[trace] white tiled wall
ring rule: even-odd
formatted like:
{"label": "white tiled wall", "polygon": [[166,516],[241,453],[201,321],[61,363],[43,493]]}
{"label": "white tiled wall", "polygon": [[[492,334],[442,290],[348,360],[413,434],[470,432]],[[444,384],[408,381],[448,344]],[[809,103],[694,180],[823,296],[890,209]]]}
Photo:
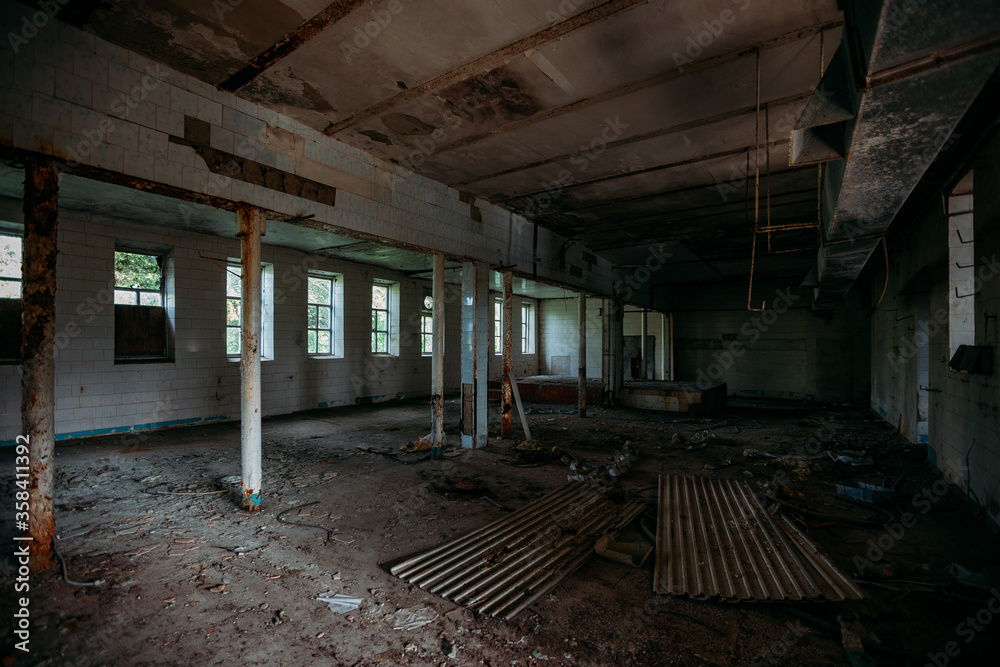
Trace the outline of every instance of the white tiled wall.
{"label": "white tiled wall", "polygon": [[[316,221],[430,250],[506,266],[601,293],[609,293],[614,277],[609,264],[601,259],[594,266],[582,261],[583,247],[564,248],[565,239],[544,229],[538,229],[537,248],[533,248],[533,224],[485,202],[478,202],[483,222],[476,222],[455,190],[385,162],[275,112],[249,102],[53,19],[35,36],[16,50],[0,47],[0,144],[50,154],[64,159],[235,201],[244,201],[282,214],[315,216]],[[211,146],[337,188],[336,206],[330,207],[281,192],[213,175],[192,148],[170,143],[167,136],[183,136],[185,115],[211,124]],[[4,2],[0,6],[0,32],[17,31],[30,7]],[[572,265],[582,268],[582,276],[574,279],[564,267]]]}
{"label": "white tiled wall", "polygon": [[[200,257],[237,258],[240,251],[237,239],[155,229],[132,222],[60,211],[57,286],[56,437],[238,418],[240,390],[239,365],[226,358],[224,339],[225,286],[223,267]],[[352,404],[358,396],[384,400],[397,395],[430,396],[431,358],[419,355],[419,318],[409,318],[419,311],[428,281],[413,281],[387,270],[264,245],[263,261],[275,265],[275,359],[263,362],[263,409],[266,416],[330,405]],[[170,247],[175,266],[175,359],[172,363],[114,364],[114,317],[107,288],[113,283],[113,255],[116,242],[127,241]],[[340,359],[313,359],[307,355],[305,345],[306,290],[304,282],[294,278],[296,265],[344,274],[345,355]],[[398,357],[374,358],[370,355],[371,287],[374,277],[400,282],[400,351]],[[11,441],[20,431],[19,365],[0,366],[0,386],[3,390],[0,441]],[[446,303],[446,337],[453,352],[446,356],[445,391],[459,390],[460,301]],[[0,219],[21,220],[15,204],[9,200],[0,205]]]}

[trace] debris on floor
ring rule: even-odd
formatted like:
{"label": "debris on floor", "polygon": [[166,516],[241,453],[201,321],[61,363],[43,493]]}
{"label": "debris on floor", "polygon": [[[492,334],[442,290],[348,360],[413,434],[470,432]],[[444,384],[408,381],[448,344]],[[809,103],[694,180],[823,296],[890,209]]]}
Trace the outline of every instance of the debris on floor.
{"label": "debris on floor", "polygon": [[871,503],[880,504],[891,504],[895,499],[895,492],[891,489],[886,488],[863,482],[857,482],[855,485],[837,484],[836,489],[838,494]]}
{"label": "debris on floor", "polygon": [[356,610],[360,607],[361,599],[353,596],[336,593],[333,591],[329,591],[316,597],[316,599],[327,604],[330,610],[337,614],[341,614]]}
{"label": "debris on floor", "polygon": [[414,608],[402,609],[397,610],[389,619],[394,630],[412,630],[429,624],[439,617],[438,613],[429,607],[412,607]]}
{"label": "debris on floor", "polygon": [[458,604],[469,606],[481,613],[510,620],[547,593],[594,554],[594,543],[606,533],[619,530],[641,513],[645,506],[640,500],[620,504],[607,498],[609,487],[570,482],[503,518],[450,542],[398,564],[391,569],[393,575]]}
{"label": "debris on floor", "polygon": [[837,569],[785,515],[772,516],[745,482],[690,476],[660,475],[654,587],[657,593],[690,596],[699,599],[717,597],[728,600],[769,600],[823,598],[834,601],[863,598],[863,594],[850,578]]}
{"label": "debris on floor", "polygon": [[604,535],[595,545],[595,551],[600,556],[633,567],[642,567],[654,547],[647,542],[630,542],[618,541],[613,535]]}

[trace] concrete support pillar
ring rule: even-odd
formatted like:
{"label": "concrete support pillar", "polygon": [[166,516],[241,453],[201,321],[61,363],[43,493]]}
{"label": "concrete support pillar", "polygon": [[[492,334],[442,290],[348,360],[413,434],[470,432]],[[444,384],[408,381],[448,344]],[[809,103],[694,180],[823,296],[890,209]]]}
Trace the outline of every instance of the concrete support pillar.
{"label": "concrete support pillar", "polygon": [[644,307],[641,312],[640,337],[640,348],[641,362],[640,379],[644,380],[648,380],[648,355],[649,351],[647,342],[648,326],[647,310]]}
{"label": "concrete support pillar", "polygon": [[242,471],[242,505],[245,510],[254,511],[260,508],[262,479],[261,428],[261,338],[262,302],[261,238],[265,227],[265,215],[263,210],[247,206],[237,210],[238,233],[241,243],[242,310],[241,315],[241,449]]}
{"label": "concrete support pillar", "polygon": [[[26,165],[23,203],[24,229],[22,257],[22,285],[21,408],[22,436],[17,439],[17,474],[28,472],[28,504],[27,529],[22,528],[19,515],[14,539],[27,538],[30,571],[35,572],[46,569],[52,565],[55,530],[54,517],[54,441],[55,365],[54,361],[58,173],[52,162],[30,160]],[[22,445],[26,445],[27,466],[20,466]]]}
{"label": "concrete support pillar", "polygon": [[624,388],[624,367],[625,361],[623,357],[624,349],[624,302],[619,298],[615,298],[612,310],[612,337],[614,341],[614,369],[612,393],[614,401],[618,401]]}
{"label": "concrete support pillar", "polygon": [[580,417],[587,417],[587,402],[586,391],[587,387],[586,344],[586,325],[587,319],[586,294],[582,291],[579,295],[579,319],[578,323],[579,331],[578,356],[579,356],[578,373],[578,408]]}
{"label": "concrete support pillar", "polygon": [[611,383],[612,345],[611,341],[610,312],[612,301],[608,299],[603,299],[601,313],[601,329],[602,337],[601,341],[602,357],[602,366],[601,370],[602,386],[602,402],[605,407],[610,407]]}
{"label": "concrete support pillar", "polygon": [[440,458],[443,452],[444,438],[444,412],[443,408],[444,394],[445,315],[444,274],[444,255],[439,253],[434,256],[433,275],[433,332],[432,355],[432,389],[431,393],[432,411],[432,458]]}
{"label": "concrete support pillar", "polygon": [[512,371],[513,334],[512,319],[513,303],[512,280],[512,272],[508,270],[503,272],[502,339],[502,394],[501,417],[501,437],[506,440],[512,436],[512,409],[513,399],[510,375]]}
{"label": "concrete support pillar", "polygon": [[479,262],[464,262],[463,266],[462,317],[462,447],[467,448],[483,447],[487,444],[488,430],[488,410],[489,338],[489,266]]}

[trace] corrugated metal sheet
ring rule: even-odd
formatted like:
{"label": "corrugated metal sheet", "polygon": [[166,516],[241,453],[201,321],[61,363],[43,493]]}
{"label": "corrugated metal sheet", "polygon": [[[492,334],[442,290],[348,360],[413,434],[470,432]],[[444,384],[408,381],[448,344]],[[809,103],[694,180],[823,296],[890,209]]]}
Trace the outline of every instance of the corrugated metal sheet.
{"label": "corrugated metal sheet", "polygon": [[493,523],[395,566],[390,570],[395,576],[456,603],[496,617],[510,619],[551,590],[560,581],[594,554],[594,544],[602,535],[622,528],[646,507],[640,502],[617,504],[606,497],[607,487],[574,482],[567,484]]}
{"label": "corrugated metal sheet", "polygon": [[831,600],[861,599],[862,593],[852,580],[836,568],[785,515],[771,516],[752,490],[743,482],[690,476],[661,475],[660,479],[654,588],[657,593],[679,595],[685,594],[699,598],[718,597],[729,600],[793,600],[824,598]]}

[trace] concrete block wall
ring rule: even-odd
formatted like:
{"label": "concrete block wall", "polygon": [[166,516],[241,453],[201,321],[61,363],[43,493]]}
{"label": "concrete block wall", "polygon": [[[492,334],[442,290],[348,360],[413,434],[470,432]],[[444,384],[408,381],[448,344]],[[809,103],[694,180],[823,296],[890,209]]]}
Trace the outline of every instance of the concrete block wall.
{"label": "concrete block wall", "polygon": [[[239,362],[228,360],[225,349],[225,268],[198,255],[224,260],[239,257],[239,240],[151,227],[145,224],[63,210],[59,220],[57,286],[56,434],[61,438],[239,418],[240,400]],[[262,361],[263,411],[266,416],[306,409],[354,403],[357,398],[388,400],[400,392],[412,397],[431,395],[431,358],[420,355],[418,314],[430,282],[412,280],[382,268],[331,259],[264,244],[262,261],[274,266],[274,360]],[[168,246],[174,265],[175,359],[168,363],[120,364],[114,363],[114,320],[109,287],[113,285],[113,260],[116,241]],[[300,277],[308,269],[342,273],[344,289],[344,358],[314,358],[306,353],[306,284]],[[370,352],[371,288],[373,279],[395,280],[400,284],[400,341],[398,357],[373,357]],[[3,389],[0,442],[11,442],[20,432],[20,366],[0,365],[0,385]],[[460,374],[460,300],[446,303],[446,391],[458,391]],[[0,219],[21,223],[20,203],[5,199],[0,204]]]}
{"label": "concrete block wall", "polygon": [[[891,252],[891,272],[885,300],[872,320],[872,407],[914,442],[923,441],[917,430],[918,418],[917,345],[924,344],[928,349],[927,442],[929,460],[984,509],[994,524],[1000,524],[1000,362],[992,375],[958,373],[950,370],[949,317],[952,288],[949,282],[949,224],[940,206],[934,206],[900,245]],[[976,166],[973,178],[973,203],[975,279],[974,290],[975,345],[991,346],[995,357],[1000,348],[997,316],[1000,311],[1000,171],[1000,138],[994,137],[973,162]],[[914,325],[919,299],[927,300],[927,327]],[[880,275],[869,288],[876,297],[881,290]]]}
{"label": "concrete block wall", "polygon": [[746,287],[742,285],[730,288],[714,287],[711,296],[698,288],[673,294],[676,381],[726,382],[729,396],[828,401],[850,401],[867,400],[868,362],[868,328],[863,308],[858,304],[844,303],[832,311],[811,312],[809,296],[805,291],[766,284],[755,284],[755,298],[767,300],[767,308],[761,313],[746,310]]}
{"label": "concrete block wall", "polygon": [[[565,237],[538,228],[536,248],[532,222],[485,202],[476,202],[483,221],[473,220],[469,203],[461,201],[457,191],[369,155],[276,112],[247,101],[53,19],[32,38],[14,48],[0,48],[0,145],[52,155],[65,160],[232,201],[243,201],[279,214],[315,216],[310,223],[347,234],[358,233],[435,252],[512,267],[515,271],[601,293],[608,292],[617,277],[608,261],[592,256],[578,244],[565,248]],[[337,189],[335,206],[214,173],[194,148],[171,139],[184,136],[187,118],[206,123],[210,131],[210,149],[248,159],[298,179],[308,179]],[[33,10],[14,2],[0,4],[0,32],[19,34],[22,17]]]}
{"label": "concrete block wall", "polygon": [[[574,297],[569,298],[545,299],[540,302],[539,313],[540,347],[539,374],[554,374],[551,361],[554,356],[569,356],[569,376],[578,377],[579,353],[579,328],[578,299]],[[587,345],[586,369],[588,378],[602,378],[602,331],[601,310],[604,300],[597,298],[587,298],[587,323],[586,327]]]}

